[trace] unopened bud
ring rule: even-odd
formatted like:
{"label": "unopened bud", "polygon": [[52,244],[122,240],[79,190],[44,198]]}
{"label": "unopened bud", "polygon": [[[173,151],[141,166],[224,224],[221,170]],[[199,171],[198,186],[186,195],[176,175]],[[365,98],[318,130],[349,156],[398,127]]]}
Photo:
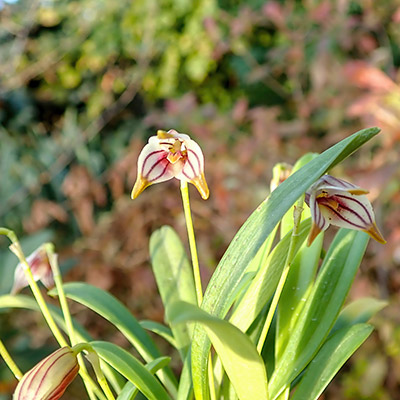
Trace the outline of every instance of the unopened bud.
{"label": "unopened bud", "polygon": [[13,396],[13,400],[58,400],[63,394],[68,386],[74,379],[78,373],[79,367],[76,354],[70,347],[66,346],[57,350],[41,361],[23,376],[16,389]]}

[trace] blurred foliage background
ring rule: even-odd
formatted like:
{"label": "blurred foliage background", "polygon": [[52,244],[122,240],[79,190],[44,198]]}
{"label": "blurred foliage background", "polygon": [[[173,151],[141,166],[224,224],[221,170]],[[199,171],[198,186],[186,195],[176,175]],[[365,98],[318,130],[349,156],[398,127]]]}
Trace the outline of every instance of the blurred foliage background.
{"label": "blurred foliage background", "polygon": [[[163,224],[171,224],[185,241],[185,229],[177,180],[149,188],[134,202],[128,197],[136,176],[136,157],[147,139],[158,129],[173,129],[190,134],[202,147],[206,158],[206,175],[212,194],[206,203],[192,190],[192,203],[203,275],[206,282],[237,229],[268,192],[272,165],[282,161],[292,163],[307,151],[320,151],[359,129],[376,125],[382,128],[381,135],[336,169],[335,174],[370,190],[379,225],[388,242],[384,247],[372,242],[349,297],[372,296],[389,300],[389,305],[374,321],[377,331],[346,365],[324,395],[323,399],[400,399],[400,156],[400,0],[336,0],[272,1],[264,0],[12,0],[0,0],[0,225],[16,230],[28,253],[46,240],[55,241],[66,280],[84,280],[108,290],[128,305],[139,319],[163,320],[163,312],[149,264],[148,241],[150,233]],[[0,334],[24,370],[55,346],[40,316],[30,312],[16,311],[0,314]],[[72,303],[73,314],[96,336],[126,346],[126,342],[96,316]],[[16,258],[8,252],[6,239],[0,239],[0,294],[10,291]],[[16,382],[0,361],[0,399],[9,399]],[[81,399],[78,382],[64,398]]]}

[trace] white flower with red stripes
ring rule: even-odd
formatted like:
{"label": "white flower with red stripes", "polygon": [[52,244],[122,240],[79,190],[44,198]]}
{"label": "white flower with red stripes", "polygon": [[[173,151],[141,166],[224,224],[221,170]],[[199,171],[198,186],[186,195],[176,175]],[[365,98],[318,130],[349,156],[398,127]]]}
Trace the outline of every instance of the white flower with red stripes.
{"label": "white flower with red stripes", "polygon": [[159,130],[156,136],[150,137],[148,143],[142,150],[138,159],[138,172],[137,179],[131,194],[132,199],[135,199],[144,189],[153,184],[163,182],[173,178],[191,183],[197,188],[203,199],[207,199],[209,195],[209,190],[204,175],[204,157],[200,147],[195,141],[191,140],[189,136],[178,132],[174,130],[165,131]]}
{"label": "white flower with red stripes", "polygon": [[313,222],[312,228],[308,240],[308,245],[310,245],[319,233],[326,230],[331,225],[351,229],[360,230],[366,232],[374,239],[380,243],[386,243],[375,222],[375,218],[371,203],[365,195],[368,191],[350,183],[329,175],[325,175],[312,185],[306,194],[306,203],[309,205]]}

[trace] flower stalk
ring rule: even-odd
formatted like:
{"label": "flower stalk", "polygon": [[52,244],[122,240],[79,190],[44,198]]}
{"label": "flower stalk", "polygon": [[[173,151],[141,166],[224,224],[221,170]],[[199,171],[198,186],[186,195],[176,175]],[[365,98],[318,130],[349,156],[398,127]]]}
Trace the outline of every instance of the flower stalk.
{"label": "flower stalk", "polygon": [[294,223],[288,252],[283,270],[279,281],[272,300],[261,334],[257,344],[257,351],[261,354],[269,329],[279,301],[281,295],[292,263],[295,256],[295,250],[298,240],[298,235],[299,227],[301,220],[301,216],[303,211],[304,197],[305,196],[301,196],[297,203],[294,207],[293,216]]}
{"label": "flower stalk", "polygon": [[[200,307],[203,299],[203,295],[200,271],[195,237],[190,205],[189,194],[188,186],[186,181],[182,181],[180,186],[183,204],[185,218],[187,230],[192,261],[192,265],[194,277],[197,300],[198,306]],[[211,353],[209,353],[208,372],[210,388],[210,392],[211,400],[216,400],[213,366],[212,361]]]}
{"label": "flower stalk", "polygon": [[7,350],[2,340],[0,340],[0,354],[6,364],[14,375],[17,380],[21,380],[23,374],[16,364],[15,362]]}

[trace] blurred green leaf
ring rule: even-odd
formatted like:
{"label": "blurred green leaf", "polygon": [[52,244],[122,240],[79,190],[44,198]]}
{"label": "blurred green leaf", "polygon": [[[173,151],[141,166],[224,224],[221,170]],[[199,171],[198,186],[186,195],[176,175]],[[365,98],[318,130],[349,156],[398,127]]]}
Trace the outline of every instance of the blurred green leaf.
{"label": "blurred green leaf", "polygon": [[170,325],[177,347],[184,361],[191,341],[190,334],[190,330],[184,325],[177,326],[170,322],[169,312],[171,305],[181,300],[193,304],[197,304],[195,288],[192,269],[185,252],[183,245],[175,231],[170,226],[164,226],[153,233],[150,239],[150,253],[153,270],[165,310],[166,320]]}

